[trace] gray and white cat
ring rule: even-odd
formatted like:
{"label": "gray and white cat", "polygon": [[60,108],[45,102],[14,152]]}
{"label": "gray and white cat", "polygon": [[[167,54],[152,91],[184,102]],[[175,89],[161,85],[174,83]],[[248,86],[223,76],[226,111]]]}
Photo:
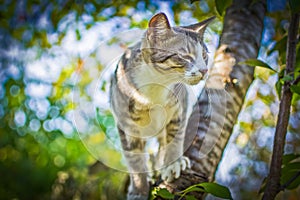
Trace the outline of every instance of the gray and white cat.
{"label": "gray and white cat", "polygon": [[187,89],[185,84],[194,85],[198,83],[204,76],[207,70],[207,49],[203,41],[203,36],[206,26],[214,19],[211,18],[199,23],[188,26],[180,27],[171,27],[165,13],[158,13],[149,20],[149,26],[141,41],[126,51],[119,61],[111,83],[111,105],[118,129],[124,154],[130,174],[130,183],[128,191],[127,199],[131,200],[136,199],[148,199],[149,185],[146,172],[150,172],[147,166],[147,154],[145,151],[145,143],[151,138],[157,138],[159,145],[159,152],[155,161],[156,169],[160,169],[162,180],[169,182],[180,176],[180,172],[190,166],[190,162],[188,158],[183,156],[183,146],[188,116],[187,111],[189,104]]}

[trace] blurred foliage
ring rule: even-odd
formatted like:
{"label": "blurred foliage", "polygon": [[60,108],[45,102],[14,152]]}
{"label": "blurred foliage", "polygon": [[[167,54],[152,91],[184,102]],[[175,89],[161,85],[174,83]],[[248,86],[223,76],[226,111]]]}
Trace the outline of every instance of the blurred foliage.
{"label": "blurred foliage", "polygon": [[[239,117],[239,122],[236,128],[236,131],[233,136],[233,144],[230,144],[228,148],[233,148],[238,151],[237,155],[242,157],[235,161],[236,166],[230,169],[231,178],[228,182],[240,183],[239,187],[235,187],[237,197],[243,199],[251,199],[258,196],[257,191],[263,191],[265,181],[261,178],[267,176],[272,149],[278,111],[279,100],[281,95],[281,87],[286,80],[292,84],[294,80],[299,79],[300,56],[299,51],[300,44],[298,40],[297,46],[295,72],[294,74],[284,75],[286,59],[287,37],[287,33],[291,12],[289,6],[281,6],[277,9],[275,1],[268,1],[268,9],[267,16],[265,20],[265,28],[259,56],[259,60],[250,60],[247,64],[260,67],[255,69],[255,80],[248,92],[244,106]],[[299,85],[294,86],[295,91],[291,88],[293,92],[292,110],[289,123],[285,149],[285,154],[299,154],[300,150],[300,114],[299,112],[300,104],[298,91]],[[295,178],[289,186],[285,189],[294,189],[290,191],[286,190],[278,194],[278,199],[298,199],[300,193],[299,182],[299,170],[298,163],[295,161],[289,164],[283,163],[281,182],[283,186],[288,182]],[[224,164],[233,161],[228,157],[229,151],[224,157]],[[249,177],[251,177],[251,181],[248,181]],[[277,7],[280,3],[281,2],[277,2]],[[264,60],[264,62],[259,61]]]}
{"label": "blurred foliage", "polygon": [[192,200],[196,200],[196,199],[192,194],[196,192],[207,193],[205,194],[210,194],[221,199],[228,199],[232,200],[232,197],[229,189],[228,188],[223,186],[216,183],[203,182],[203,183],[196,184],[189,187],[182,191],[177,192],[174,194],[170,193],[166,188],[161,188],[157,187],[153,188],[153,189],[151,193],[150,200],[153,200],[157,198],[168,199],[176,199],[177,196],[179,200],[183,199]]}
{"label": "blurred foliage", "polygon": [[[93,62],[93,72],[84,69],[84,56],[91,51],[83,53],[79,51],[88,31],[101,25],[114,33],[131,28],[146,28],[148,19],[156,12],[167,10],[174,19],[175,24],[189,23],[191,19],[197,21],[215,14],[218,18],[211,28],[212,34],[220,34],[222,29],[223,12],[231,1],[216,1],[212,0],[188,1],[105,1],[101,0],[85,1],[24,1],[3,0],[0,6],[0,36],[1,40],[0,53],[0,170],[1,177],[0,188],[0,199],[124,199],[126,181],[126,174],[106,167],[94,158],[81,141],[73,123],[73,113],[77,108],[76,100],[72,99],[72,91],[77,88],[81,97],[90,100],[90,85],[95,83],[95,75],[103,70],[102,62]],[[278,96],[274,85],[279,85],[288,78],[264,68],[255,68],[255,80],[248,93],[244,108],[240,115],[238,124],[228,149],[229,154],[235,151],[235,156],[225,154],[219,169],[227,167],[229,171],[226,178],[217,175],[217,181],[230,187],[234,199],[254,199],[267,172],[278,109]],[[285,60],[287,28],[289,23],[289,7],[285,1],[268,1],[268,12],[265,21],[265,29],[259,58],[277,71],[284,72]],[[298,84],[295,88],[289,131],[287,138],[286,153],[300,154],[300,107],[298,89]],[[89,129],[101,125],[102,131],[107,132],[107,124],[99,114],[90,120]],[[297,68],[293,78],[297,78],[300,73],[299,42],[297,48]],[[299,195],[299,188],[282,194],[285,198]],[[76,37],[73,43],[80,42],[77,46],[67,48],[72,34]],[[105,38],[105,32],[102,32],[94,43],[98,43]],[[296,171],[294,167],[285,167],[289,173]],[[298,4],[297,1],[289,1],[291,5]],[[105,117],[110,119],[111,115],[107,113]],[[74,84],[79,76],[81,81]],[[114,153],[106,156],[113,158]],[[98,55],[89,55],[96,59]],[[101,89],[105,92],[105,84]],[[111,22],[111,26],[105,22]]]}

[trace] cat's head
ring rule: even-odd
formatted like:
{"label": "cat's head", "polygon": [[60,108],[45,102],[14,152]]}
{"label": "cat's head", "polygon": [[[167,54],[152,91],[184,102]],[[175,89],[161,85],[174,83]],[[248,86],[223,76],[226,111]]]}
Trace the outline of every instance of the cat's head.
{"label": "cat's head", "polygon": [[161,73],[173,78],[175,82],[180,81],[192,85],[197,84],[203,77],[207,71],[207,64],[208,60],[207,49],[203,41],[204,32],[207,26],[214,18],[214,17],[208,19],[202,22],[188,26],[176,27],[171,27],[165,13],[159,13],[153,16],[149,22],[149,26],[142,43],[142,52],[145,61]]}

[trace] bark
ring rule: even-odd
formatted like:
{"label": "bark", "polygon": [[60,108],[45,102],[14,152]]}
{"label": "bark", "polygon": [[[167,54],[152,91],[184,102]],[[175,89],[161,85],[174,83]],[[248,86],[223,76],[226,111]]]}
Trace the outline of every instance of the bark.
{"label": "bark", "polygon": [[[289,119],[292,96],[293,95],[290,89],[290,82],[285,82],[283,86],[281,101],[280,103],[278,116],[273,147],[273,151],[271,163],[270,170],[266,187],[263,197],[264,200],[270,200],[274,199],[281,189],[280,184],[281,171],[282,161],[282,157],[284,149],[285,141]],[[297,14],[292,14],[291,21],[288,32],[287,50],[286,57],[286,70],[285,74],[293,76],[294,72],[294,69],[296,61],[296,54],[297,36],[299,24],[299,13]]]}
{"label": "bark", "polygon": [[[235,0],[231,6],[227,9],[224,21],[224,28],[221,37],[219,47],[216,53],[213,66],[204,91],[200,95],[189,120],[186,141],[191,140],[194,135],[193,130],[197,131],[192,143],[184,154],[189,157],[192,165],[191,170],[185,172],[181,177],[171,184],[161,184],[173,192],[182,190],[191,185],[202,182],[213,181],[215,172],[220,161],[225,147],[231,134],[239,113],[242,107],[247,90],[253,80],[253,68],[245,65],[239,65],[238,62],[251,58],[256,58],[258,54],[263,26],[263,20],[266,9],[265,1],[258,1],[252,5],[251,0]],[[197,199],[202,198],[202,194],[197,194]]]}

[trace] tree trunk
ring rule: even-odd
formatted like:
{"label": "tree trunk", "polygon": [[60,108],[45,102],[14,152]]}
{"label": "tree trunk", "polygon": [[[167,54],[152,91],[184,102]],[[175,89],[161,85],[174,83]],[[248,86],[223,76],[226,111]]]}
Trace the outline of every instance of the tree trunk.
{"label": "tree trunk", "polygon": [[[191,185],[202,182],[213,181],[217,167],[222,157],[223,151],[228,141],[242,106],[248,88],[253,80],[253,76],[254,68],[244,65],[237,64],[239,62],[251,58],[256,58],[258,54],[263,27],[263,21],[266,9],[266,5],[264,1],[258,1],[252,5],[252,0],[234,0],[232,5],[227,9],[224,21],[224,28],[221,37],[220,43],[214,59],[214,65],[210,71],[210,75],[207,81],[205,89],[198,98],[198,102],[195,106],[188,124],[186,141],[194,140],[185,153],[185,156],[189,157],[192,165],[191,170],[184,172],[179,179],[172,183],[163,185],[173,192],[182,190]],[[202,194],[197,194],[197,199],[202,198]],[[192,132],[196,129],[196,136],[192,138],[195,134]]]}

